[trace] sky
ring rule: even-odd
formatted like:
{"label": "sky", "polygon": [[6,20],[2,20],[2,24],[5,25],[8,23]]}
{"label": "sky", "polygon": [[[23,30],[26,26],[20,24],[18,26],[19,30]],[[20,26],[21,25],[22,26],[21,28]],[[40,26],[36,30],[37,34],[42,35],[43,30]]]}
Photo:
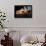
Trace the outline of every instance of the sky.
{"label": "sky", "polygon": [[16,2],[31,2],[31,0],[16,0]]}

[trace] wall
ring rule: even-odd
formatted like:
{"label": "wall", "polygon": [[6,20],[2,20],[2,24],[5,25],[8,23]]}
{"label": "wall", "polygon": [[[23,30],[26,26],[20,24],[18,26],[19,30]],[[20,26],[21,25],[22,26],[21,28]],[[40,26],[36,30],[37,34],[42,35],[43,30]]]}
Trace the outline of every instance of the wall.
{"label": "wall", "polygon": [[[19,0],[17,1],[17,0],[0,0],[0,10],[2,10],[2,11],[6,12],[7,19],[5,23],[5,27],[8,27],[8,29],[11,29],[12,32],[14,30],[14,31],[20,31],[20,38],[22,35],[27,34],[27,33],[30,34],[32,30],[34,32],[34,31],[38,31],[39,32],[39,31],[45,31],[44,33],[46,33],[46,5],[45,4],[46,4],[46,0],[28,0],[28,1],[27,0],[20,0],[22,3],[18,2]],[[33,8],[32,10],[33,10],[33,15],[32,15],[33,17],[32,18],[14,18],[14,5],[16,5],[16,4],[31,4]],[[18,46],[18,45],[21,45],[18,43],[15,44]],[[18,38],[18,36],[16,32],[16,37]],[[24,1],[26,1],[26,3]],[[36,32],[37,33],[37,32]],[[18,39],[17,39],[18,40]],[[17,41],[18,42],[18,41]]]}
{"label": "wall", "polygon": [[[18,1],[16,0],[0,0],[0,10],[4,11],[5,13],[6,11],[7,20],[5,24],[6,27],[46,27],[46,6],[45,3],[46,5],[46,0],[28,0],[30,1],[24,0],[20,0],[22,3],[18,2],[19,0]],[[31,4],[33,7],[32,11],[33,9],[33,14],[32,12],[33,15],[32,16],[34,17],[30,18],[14,18],[14,5],[16,5],[17,4]],[[25,1],[27,2],[24,2]]]}

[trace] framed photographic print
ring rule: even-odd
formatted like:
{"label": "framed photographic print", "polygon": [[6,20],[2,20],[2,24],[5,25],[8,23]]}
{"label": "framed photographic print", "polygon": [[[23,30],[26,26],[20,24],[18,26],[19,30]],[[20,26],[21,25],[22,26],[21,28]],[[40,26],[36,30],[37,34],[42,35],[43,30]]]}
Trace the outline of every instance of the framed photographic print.
{"label": "framed photographic print", "polygon": [[32,5],[15,5],[14,10],[14,17],[17,18],[32,18]]}

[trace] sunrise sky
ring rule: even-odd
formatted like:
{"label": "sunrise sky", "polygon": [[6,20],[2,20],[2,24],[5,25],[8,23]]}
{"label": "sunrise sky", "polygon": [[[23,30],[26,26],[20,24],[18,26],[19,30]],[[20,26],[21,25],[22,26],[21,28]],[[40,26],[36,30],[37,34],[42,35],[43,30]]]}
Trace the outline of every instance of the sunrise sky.
{"label": "sunrise sky", "polygon": [[31,0],[16,0],[16,2],[31,2]]}
{"label": "sunrise sky", "polygon": [[33,2],[31,1],[33,0],[16,0],[16,3],[20,3],[21,5],[22,1],[25,5],[27,2],[29,3]]}

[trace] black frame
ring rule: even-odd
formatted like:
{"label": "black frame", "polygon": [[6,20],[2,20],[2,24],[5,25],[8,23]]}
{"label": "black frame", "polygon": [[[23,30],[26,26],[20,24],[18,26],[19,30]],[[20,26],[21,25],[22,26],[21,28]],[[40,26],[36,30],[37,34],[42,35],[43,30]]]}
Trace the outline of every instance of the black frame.
{"label": "black frame", "polygon": [[[14,8],[14,17],[17,18],[32,18],[32,5],[15,5]],[[25,14],[27,15],[23,14],[25,15],[21,14],[22,16],[17,16],[16,11],[17,10],[18,10],[22,8],[23,8],[24,7],[31,7],[31,13],[29,14]],[[19,9],[17,9],[17,8],[18,8]],[[20,8],[20,7],[21,7],[21,8]],[[19,15],[20,15],[20,14],[19,14]]]}

